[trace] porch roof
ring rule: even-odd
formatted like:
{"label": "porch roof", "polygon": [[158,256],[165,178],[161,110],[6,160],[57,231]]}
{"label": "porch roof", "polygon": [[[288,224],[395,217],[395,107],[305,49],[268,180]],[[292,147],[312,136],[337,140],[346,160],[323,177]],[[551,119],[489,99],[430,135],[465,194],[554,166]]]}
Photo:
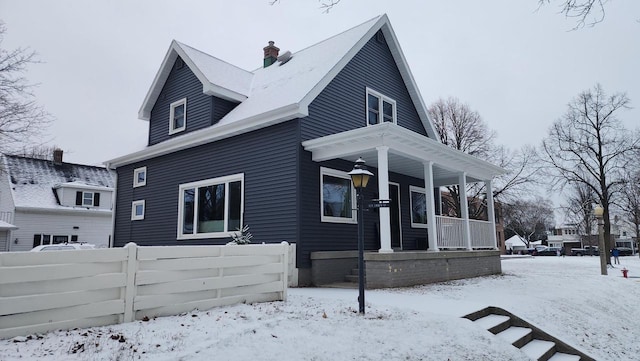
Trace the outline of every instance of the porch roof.
{"label": "porch roof", "polygon": [[437,141],[392,123],[383,123],[322,137],[302,142],[304,149],[312,153],[312,159],[318,162],[333,159],[342,159],[354,162],[358,157],[362,157],[369,166],[378,167],[377,151],[375,147],[388,146],[389,171],[411,176],[420,179],[424,178],[424,163],[433,161],[434,186],[457,184],[459,174],[465,171],[468,181],[474,182],[490,180],[498,175],[506,173],[504,169],[465,153],[448,147]]}

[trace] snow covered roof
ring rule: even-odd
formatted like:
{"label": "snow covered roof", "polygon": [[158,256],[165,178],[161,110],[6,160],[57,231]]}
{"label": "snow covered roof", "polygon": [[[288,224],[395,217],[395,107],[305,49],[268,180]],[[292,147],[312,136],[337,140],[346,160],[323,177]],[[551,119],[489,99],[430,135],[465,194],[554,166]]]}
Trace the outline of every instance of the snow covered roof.
{"label": "snow covered roof", "polygon": [[6,174],[1,175],[7,177],[11,188],[15,207],[62,209],[70,208],[58,205],[53,189],[64,185],[82,189],[97,189],[112,190],[115,185],[113,172],[101,167],[65,163],[55,164],[51,161],[10,155],[3,155]]}
{"label": "snow covered roof", "polygon": [[527,243],[526,242],[523,238],[518,235],[514,235],[505,241],[505,245],[510,246],[509,248],[518,247],[527,247]]}
{"label": "snow covered roof", "polygon": [[18,229],[18,227],[14,225],[4,221],[0,221],[0,230],[13,230]]}
{"label": "snow covered roof", "polygon": [[115,167],[133,162],[214,141],[308,115],[308,106],[376,33],[382,31],[408,91],[429,137],[437,139],[435,129],[427,116],[427,110],[387,16],[381,15],[332,37],[292,54],[291,59],[285,62],[278,61],[270,66],[249,72],[176,41],[172,43],[144,101],[139,112],[139,118],[147,120],[177,57],[182,58],[203,85],[203,92],[240,103],[216,124],[201,130],[190,132],[146,148],[133,154],[107,161],[108,167]]}

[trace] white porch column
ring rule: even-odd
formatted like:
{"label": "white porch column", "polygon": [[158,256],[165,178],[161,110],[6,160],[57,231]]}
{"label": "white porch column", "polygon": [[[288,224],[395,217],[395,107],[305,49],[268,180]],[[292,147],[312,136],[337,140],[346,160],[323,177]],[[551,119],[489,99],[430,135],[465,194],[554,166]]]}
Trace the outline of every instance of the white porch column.
{"label": "white porch column", "polygon": [[437,243],[437,230],[435,212],[435,203],[433,179],[433,162],[429,161],[424,163],[424,174],[426,198],[427,216],[427,221],[428,227],[427,231],[428,237],[429,251],[439,251]]}
{"label": "white porch column", "polygon": [[[378,178],[379,199],[389,199],[389,186],[388,163],[388,146],[377,146],[378,169],[377,180]],[[390,208],[386,207],[381,207],[379,210],[380,237],[381,247],[378,253],[389,253],[393,252],[391,245],[390,211]]]}
{"label": "white porch column", "polygon": [[463,234],[464,240],[468,250],[472,250],[469,217],[468,206],[468,202],[466,194],[466,173],[464,172],[459,174],[459,199],[462,213],[461,216],[463,223]]}
{"label": "white porch column", "polygon": [[493,242],[495,249],[498,249],[497,238],[495,229],[496,229],[495,219],[495,215],[494,202],[492,191],[492,180],[486,180],[485,183],[486,187],[486,191],[487,211],[488,219],[491,223],[493,232],[492,231],[493,238]]}

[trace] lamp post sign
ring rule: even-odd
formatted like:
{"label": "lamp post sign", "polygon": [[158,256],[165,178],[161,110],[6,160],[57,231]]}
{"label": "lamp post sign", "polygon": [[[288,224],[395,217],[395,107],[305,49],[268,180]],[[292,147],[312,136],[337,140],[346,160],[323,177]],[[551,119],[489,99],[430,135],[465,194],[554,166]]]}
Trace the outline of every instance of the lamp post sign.
{"label": "lamp post sign", "polygon": [[390,200],[386,199],[372,199],[372,201],[368,204],[368,208],[372,209],[381,208],[386,208],[390,207]]}
{"label": "lamp post sign", "polygon": [[362,191],[366,187],[370,177],[374,174],[367,170],[365,163],[365,161],[360,158],[355,162],[353,170],[348,173],[352,179],[353,185],[356,190],[357,200],[358,239],[358,265],[359,295],[358,299],[359,305],[359,313],[363,315],[365,314],[365,300],[364,289],[365,285],[364,252],[364,228],[363,209],[364,205]]}

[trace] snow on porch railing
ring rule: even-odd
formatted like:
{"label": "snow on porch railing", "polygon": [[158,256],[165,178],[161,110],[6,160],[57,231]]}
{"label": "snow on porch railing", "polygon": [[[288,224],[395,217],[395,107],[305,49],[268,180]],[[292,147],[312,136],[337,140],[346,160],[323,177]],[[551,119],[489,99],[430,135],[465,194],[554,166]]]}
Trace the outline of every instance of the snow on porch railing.
{"label": "snow on porch railing", "polygon": [[443,216],[436,216],[436,229],[438,241],[437,244],[439,249],[467,248],[464,239],[464,224],[463,219]]}
{"label": "snow on porch railing", "polygon": [[469,220],[471,237],[472,248],[496,248],[493,238],[494,228],[492,223],[487,221],[475,220]]}

